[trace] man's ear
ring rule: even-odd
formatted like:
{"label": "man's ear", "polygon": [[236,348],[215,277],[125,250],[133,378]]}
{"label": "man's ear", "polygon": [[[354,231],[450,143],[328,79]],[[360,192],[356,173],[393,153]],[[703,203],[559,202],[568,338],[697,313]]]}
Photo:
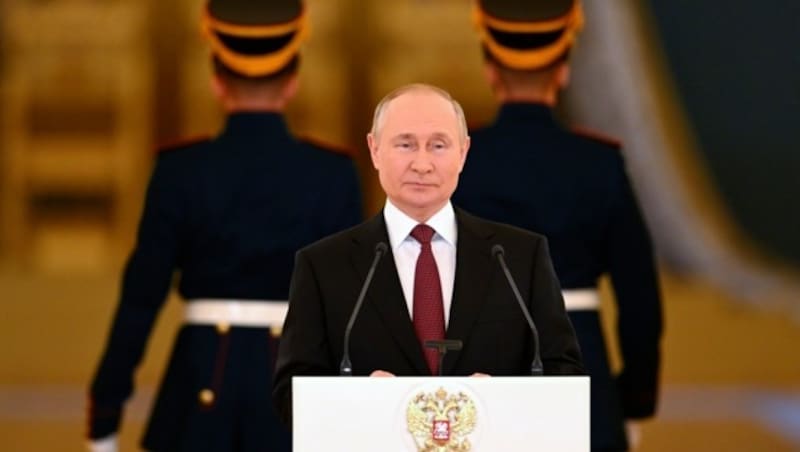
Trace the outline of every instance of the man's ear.
{"label": "man's ear", "polygon": [[489,61],[485,61],[483,65],[484,76],[486,79],[489,85],[493,89],[501,83],[500,76],[497,66]]}
{"label": "man's ear", "polygon": [[471,143],[471,138],[468,136],[466,136],[462,145],[461,150],[461,161],[459,173],[463,170],[468,153]]}
{"label": "man's ear", "polygon": [[287,77],[289,77],[285,83],[282,90],[282,97],[287,103],[290,99],[294,98],[299,88],[299,78],[295,72]]}
{"label": "man's ear", "polygon": [[507,96],[507,88],[505,82],[501,76],[501,72],[497,64],[491,61],[484,61],[484,75],[492,92],[497,99],[501,101],[505,100]]}
{"label": "man's ear", "polygon": [[559,66],[556,70],[556,81],[558,85],[559,90],[563,90],[569,85],[571,72],[569,64],[565,62]]}
{"label": "man's ear", "polygon": [[210,87],[212,92],[217,99],[220,103],[224,103],[224,99],[227,98],[228,92],[227,86],[220,76],[216,74],[212,74],[210,82]]}
{"label": "man's ear", "polygon": [[371,132],[367,134],[367,142],[370,153],[371,160],[375,169],[378,169],[378,158],[379,160],[378,151],[378,145],[376,137]]}

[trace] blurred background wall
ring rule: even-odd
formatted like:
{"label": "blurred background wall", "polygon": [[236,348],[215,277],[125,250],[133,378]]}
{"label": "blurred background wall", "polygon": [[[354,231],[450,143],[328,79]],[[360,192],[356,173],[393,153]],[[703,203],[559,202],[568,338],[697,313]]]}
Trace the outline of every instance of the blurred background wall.
{"label": "blurred background wall", "polygon": [[798,118],[800,114],[800,59],[795,45],[800,39],[800,3],[788,1],[773,1],[758,5],[742,0],[728,1],[724,6],[686,1],[651,0],[653,14],[676,86],[681,96],[688,122],[692,124],[700,158],[706,165],[711,183],[718,191],[736,222],[766,252],[794,266],[800,266],[800,209],[789,207],[800,186],[796,175],[800,166]]}
{"label": "blurred background wall", "polygon": [[[628,167],[655,239],[662,269],[667,328],[664,346],[664,390],[659,416],[645,424],[641,450],[800,450],[800,363],[794,345],[800,342],[800,242],[799,175],[800,57],[794,46],[800,41],[800,11],[793,0],[775,0],[761,4],[736,0],[723,4],[681,1],[586,0],[587,27],[574,55],[573,81],[559,114],[566,120],[621,138]],[[5,450],[81,450],[85,391],[102,347],[116,299],[120,271],[133,240],[145,185],[158,145],[216,133],[223,119],[209,89],[209,57],[198,30],[202,1],[0,0],[0,343],[0,446]],[[470,20],[469,0],[308,0],[313,33],[303,53],[300,91],[287,116],[295,133],[349,148],[360,166],[367,216],[378,212],[384,200],[370,164],[364,140],[374,106],[385,93],[401,84],[419,81],[442,86],[464,105],[470,124],[486,123],[497,109],[483,77],[479,48]],[[139,387],[123,431],[123,444],[134,450],[179,317],[179,302],[172,300],[161,317],[138,379]],[[614,307],[606,302],[604,320],[613,329]]]}

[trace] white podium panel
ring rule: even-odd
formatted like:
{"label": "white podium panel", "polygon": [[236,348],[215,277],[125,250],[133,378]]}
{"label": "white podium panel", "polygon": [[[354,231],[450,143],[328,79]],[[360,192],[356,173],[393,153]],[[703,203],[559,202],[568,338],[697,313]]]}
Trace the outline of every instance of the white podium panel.
{"label": "white podium panel", "polygon": [[431,452],[468,451],[512,452],[517,451],[590,451],[589,377],[407,377],[385,378],[353,377],[293,377],[293,451],[310,451],[427,451]]}

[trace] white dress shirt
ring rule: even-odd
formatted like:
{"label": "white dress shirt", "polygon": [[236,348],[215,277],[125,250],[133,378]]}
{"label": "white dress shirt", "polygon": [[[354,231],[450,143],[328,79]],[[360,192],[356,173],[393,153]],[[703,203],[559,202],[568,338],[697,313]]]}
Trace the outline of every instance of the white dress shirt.
{"label": "white dress shirt", "polygon": [[[416,262],[421,251],[421,245],[409,234],[419,223],[401,211],[387,199],[383,212],[393,256],[410,317],[413,319],[413,297]],[[440,279],[442,293],[445,327],[449,324],[450,310],[454,285],[456,261],[457,226],[453,208],[450,201],[425,223],[435,231],[431,244]]]}

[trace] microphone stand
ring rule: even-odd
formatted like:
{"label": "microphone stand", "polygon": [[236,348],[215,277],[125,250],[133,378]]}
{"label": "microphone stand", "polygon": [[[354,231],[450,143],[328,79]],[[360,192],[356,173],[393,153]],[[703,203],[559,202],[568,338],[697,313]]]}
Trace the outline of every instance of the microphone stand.
{"label": "microphone stand", "polygon": [[383,242],[376,243],[374,257],[350,317],[344,333],[343,356],[340,365],[340,376],[352,376],[352,364],[350,360],[349,347],[351,332],[357,316],[359,312],[379,261],[384,254],[388,251],[388,246]]}
{"label": "microphone stand", "polygon": [[496,257],[511,288],[515,298],[518,303],[531,330],[534,341],[534,357],[531,364],[531,376],[539,376],[543,375],[543,365],[541,361],[539,339],[538,331],[528,309],[525,304],[517,286],[506,264],[504,257],[504,248],[498,244],[491,247],[492,254]]}
{"label": "microphone stand", "polygon": [[443,340],[429,340],[424,342],[425,348],[433,348],[437,350],[439,362],[438,376],[443,376],[443,363],[446,353],[451,350],[453,351],[457,351],[462,349],[463,344],[461,340],[452,340],[447,339]]}

